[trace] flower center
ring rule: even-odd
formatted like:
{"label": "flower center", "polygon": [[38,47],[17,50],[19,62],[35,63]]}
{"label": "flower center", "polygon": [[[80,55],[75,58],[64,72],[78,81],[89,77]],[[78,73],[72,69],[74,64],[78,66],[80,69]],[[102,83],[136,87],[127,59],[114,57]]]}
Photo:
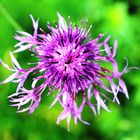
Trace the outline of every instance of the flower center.
{"label": "flower center", "polygon": [[65,64],[70,64],[71,62],[69,59],[66,63],[65,61]]}
{"label": "flower center", "polygon": [[65,61],[65,64],[69,64],[74,61],[72,59],[72,53],[69,59],[68,57],[68,60]]}

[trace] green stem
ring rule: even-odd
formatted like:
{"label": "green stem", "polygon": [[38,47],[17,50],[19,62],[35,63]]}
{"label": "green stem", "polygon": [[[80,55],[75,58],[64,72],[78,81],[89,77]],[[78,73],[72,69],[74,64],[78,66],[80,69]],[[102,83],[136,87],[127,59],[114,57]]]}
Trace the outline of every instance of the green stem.
{"label": "green stem", "polygon": [[24,30],[22,28],[15,20],[8,12],[3,6],[0,2],[0,12],[3,16],[14,28],[20,30]]}

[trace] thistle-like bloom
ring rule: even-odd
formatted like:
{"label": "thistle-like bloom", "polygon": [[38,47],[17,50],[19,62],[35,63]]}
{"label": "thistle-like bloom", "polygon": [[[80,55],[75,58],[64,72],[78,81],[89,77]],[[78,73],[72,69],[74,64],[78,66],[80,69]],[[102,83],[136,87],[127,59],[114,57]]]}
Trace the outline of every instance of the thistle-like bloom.
{"label": "thistle-like bloom", "polygon": [[[57,120],[58,125],[61,120],[66,119],[69,126],[69,123],[72,116],[76,125],[78,119],[87,125],[88,123],[82,119],[81,114],[85,105],[89,106],[92,110],[94,114],[99,113],[101,107],[108,111],[110,111],[106,105],[106,99],[109,99],[108,95],[113,95],[113,101],[119,102],[117,95],[119,93],[124,93],[128,99],[128,94],[126,86],[124,82],[121,77],[125,73],[127,69],[127,64],[122,72],[119,72],[117,63],[114,57],[115,57],[117,49],[117,41],[114,42],[114,46],[110,47],[108,44],[110,37],[108,37],[102,41],[103,34],[99,34],[97,38],[91,39],[89,32],[90,32],[91,26],[87,29],[87,22],[82,22],[80,27],[77,26],[69,20],[68,25],[62,16],[58,13],[59,22],[56,28],[52,27],[48,22],[47,26],[51,33],[47,33],[41,29],[41,33],[38,33],[38,19],[36,22],[31,15],[31,18],[33,23],[34,31],[33,35],[30,35],[29,33],[18,31],[18,35],[15,36],[15,39],[20,41],[14,46],[18,48],[13,52],[15,53],[27,50],[31,51],[38,60],[35,64],[35,66],[25,69],[21,68],[21,67],[11,52],[10,52],[13,68],[11,68],[1,60],[1,63],[8,69],[14,72],[14,73],[1,83],[13,82],[18,83],[17,91],[9,97],[11,102],[13,103],[12,106],[18,106],[18,112],[23,112],[29,110],[30,114],[37,108],[40,102],[42,94],[47,87],[50,91],[49,92],[50,95],[54,90],[58,91],[53,102],[50,107],[52,107],[57,101],[62,105],[63,110]],[[32,84],[29,90],[25,86],[25,82],[28,78],[29,74],[32,74]],[[106,67],[105,63],[107,64],[111,64],[113,70],[111,70]]]}

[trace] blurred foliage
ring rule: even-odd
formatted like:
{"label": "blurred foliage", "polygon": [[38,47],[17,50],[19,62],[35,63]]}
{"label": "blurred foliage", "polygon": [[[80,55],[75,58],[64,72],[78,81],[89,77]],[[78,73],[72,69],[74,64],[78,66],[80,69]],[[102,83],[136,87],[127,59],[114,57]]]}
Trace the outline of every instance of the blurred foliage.
{"label": "blurred foliage", "polygon": [[[35,19],[39,17],[40,19],[40,27],[46,29],[46,22],[49,21],[54,25],[53,21],[57,21],[56,11],[58,11],[66,18],[71,15],[71,20],[77,24],[81,21],[82,18],[89,20],[89,24],[93,25],[91,32],[92,37],[96,37],[100,33],[105,33],[106,37],[109,33],[112,36],[111,41],[112,44],[114,39],[117,39],[119,45],[116,59],[118,59],[120,71],[125,65],[124,57],[127,57],[129,62],[129,66],[140,66],[140,30],[139,26],[140,20],[140,0],[68,0],[70,1],[62,0],[15,0],[17,1],[9,0],[0,0],[0,56],[4,61],[10,65],[9,51],[12,51],[16,42],[13,37],[16,30],[24,30],[31,33],[34,32],[29,14],[33,15]],[[91,111],[86,107],[83,116],[86,119],[90,121],[91,125],[87,127],[79,122],[77,126],[71,121],[70,133],[67,130],[66,122],[64,121],[59,125],[56,124],[57,117],[62,110],[58,103],[50,110],[48,110],[48,106],[52,103],[53,97],[48,97],[44,94],[42,98],[41,104],[32,115],[28,115],[28,113],[17,114],[15,108],[9,106],[8,100],[6,97],[15,91],[16,85],[12,84],[0,85],[0,140],[59,140],[63,139],[70,140],[76,140],[80,139],[85,140],[140,140],[140,120],[139,118],[140,114],[139,110],[140,106],[140,71],[133,70],[129,73],[124,75],[124,79],[128,87],[130,98],[128,101],[123,95],[119,95],[121,103],[120,106],[114,103],[109,102],[108,104],[112,112],[110,114],[102,109],[100,115],[94,117]],[[29,61],[28,52],[15,55],[23,66]],[[0,66],[0,82],[9,75],[9,72]]]}

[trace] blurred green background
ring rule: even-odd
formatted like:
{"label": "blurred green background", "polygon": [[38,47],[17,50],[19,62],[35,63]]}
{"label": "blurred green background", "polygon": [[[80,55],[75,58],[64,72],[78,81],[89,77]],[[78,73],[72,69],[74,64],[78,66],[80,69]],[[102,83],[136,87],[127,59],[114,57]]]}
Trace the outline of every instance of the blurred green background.
{"label": "blurred green background", "polygon": [[[125,65],[125,61],[124,57],[127,57],[129,62],[129,66],[140,66],[140,0],[68,0],[70,1],[62,0],[0,0],[0,58],[2,58],[4,62],[10,65],[9,51],[15,50],[13,46],[17,43],[13,37],[17,29],[23,30],[33,34],[33,28],[29,14],[32,14],[35,19],[40,18],[40,27],[46,29],[46,22],[50,21],[53,25],[53,21],[58,21],[56,13],[58,11],[66,18],[71,15],[71,20],[77,24],[79,24],[82,18],[89,20],[89,24],[93,25],[91,32],[92,37],[96,37],[100,33],[105,33],[106,37],[109,33],[112,37],[111,39],[113,44],[114,39],[118,39],[118,52],[116,58],[119,63],[119,69],[122,70]],[[129,101],[121,94],[119,98],[121,102],[121,105],[109,102],[108,105],[112,112],[108,113],[102,109],[99,116],[95,117],[90,110],[85,110],[83,114],[83,118],[90,121],[91,125],[90,126],[86,126],[79,122],[76,127],[72,121],[71,123],[70,132],[67,131],[66,121],[64,121],[59,125],[56,124],[57,117],[62,110],[59,105],[54,106],[52,109],[48,110],[48,106],[52,103],[53,97],[48,97],[44,94],[40,105],[32,115],[28,115],[28,113],[16,114],[16,108],[8,106],[10,105],[8,101],[7,96],[15,92],[16,85],[12,83],[3,85],[0,85],[0,140],[63,140],[61,139],[70,140],[140,140],[140,71],[134,70],[129,73],[125,74],[123,78],[127,85],[130,97]],[[26,68],[26,63],[30,61],[29,53],[20,53],[15,55],[22,66]],[[10,73],[1,66],[0,67],[0,81],[7,77]]]}

